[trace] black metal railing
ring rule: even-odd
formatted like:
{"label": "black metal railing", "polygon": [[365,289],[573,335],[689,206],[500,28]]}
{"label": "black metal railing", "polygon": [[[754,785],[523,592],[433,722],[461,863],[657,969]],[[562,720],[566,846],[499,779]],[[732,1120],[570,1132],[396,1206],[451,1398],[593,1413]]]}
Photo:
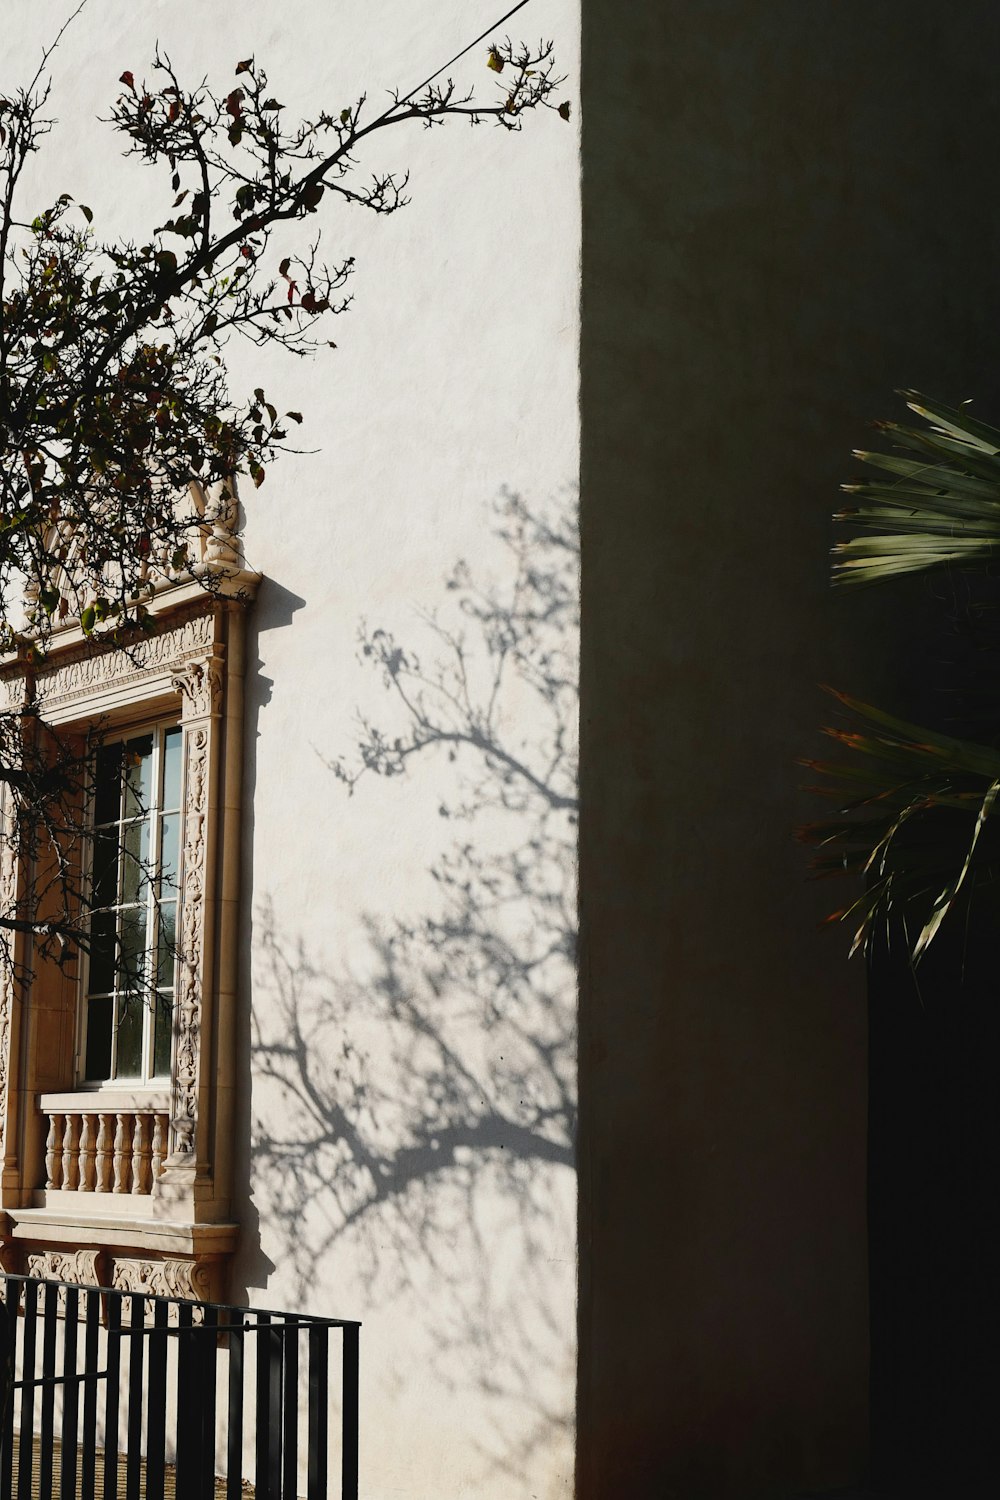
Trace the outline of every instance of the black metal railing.
{"label": "black metal railing", "polygon": [[[358,1322],[216,1304],[8,1275],[0,1281],[5,1294],[13,1382],[0,1428],[0,1500],[168,1500],[172,1494],[185,1500],[246,1500],[245,1476],[257,1500],[329,1500],[358,1500]],[[330,1382],[331,1338],[340,1342],[340,1380]],[[340,1489],[329,1488],[339,1465]],[[329,1419],[339,1406],[339,1425]]]}

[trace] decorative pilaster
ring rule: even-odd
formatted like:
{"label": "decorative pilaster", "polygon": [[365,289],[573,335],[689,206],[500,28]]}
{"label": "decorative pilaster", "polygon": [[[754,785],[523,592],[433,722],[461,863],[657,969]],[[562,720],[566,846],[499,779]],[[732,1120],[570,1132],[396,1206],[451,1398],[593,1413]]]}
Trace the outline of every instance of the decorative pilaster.
{"label": "decorative pilaster", "polygon": [[[6,940],[7,953],[0,955],[0,1160],[7,1155],[7,1121],[13,1010],[15,985],[15,970],[12,940],[10,936]],[[17,830],[9,790],[5,788],[3,805],[0,809],[0,916],[14,917],[17,908],[18,880]]]}
{"label": "decorative pilaster", "polygon": [[[16,1015],[19,998],[19,986],[28,967],[26,960],[27,938],[8,928],[0,939],[0,1163],[2,1167],[3,1204],[16,1200],[19,1184],[17,1109],[19,1026]],[[0,915],[12,920],[23,914],[21,907],[25,876],[17,814],[11,787],[3,786],[0,790]],[[25,682],[5,677],[0,683],[0,714],[11,715],[19,713],[27,695]]]}
{"label": "decorative pilaster", "polygon": [[187,661],[174,675],[171,682],[182,693],[185,754],[185,810],[178,982],[175,1005],[175,1035],[171,1113],[171,1147],[162,1180],[167,1186],[192,1180],[205,1155],[199,1140],[199,1105],[202,1082],[210,1063],[203,1055],[205,1002],[211,970],[211,906],[205,895],[210,888],[213,854],[213,829],[210,817],[211,795],[218,756],[218,723],[223,707],[223,675],[221,659],[214,655],[204,660]]}

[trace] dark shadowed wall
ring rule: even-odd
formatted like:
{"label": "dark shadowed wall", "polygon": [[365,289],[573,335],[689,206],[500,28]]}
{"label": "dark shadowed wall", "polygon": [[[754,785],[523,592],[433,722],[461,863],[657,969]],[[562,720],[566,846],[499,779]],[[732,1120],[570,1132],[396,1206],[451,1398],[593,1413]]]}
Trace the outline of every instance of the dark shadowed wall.
{"label": "dark shadowed wall", "polygon": [[844,932],[819,931],[818,919],[846,893],[808,884],[792,827],[811,814],[794,758],[821,752],[817,726],[830,711],[816,684],[827,680],[901,707],[908,657],[898,595],[832,601],[827,585],[828,518],[870,417],[898,414],[893,388],[912,385],[951,400],[975,394],[984,416],[1000,410],[995,351],[999,323],[996,148],[1000,137],[1000,6],[968,0],[956,10],[899,0],[584,1],[583,524],[581,1331],[578,1491],[585,1500],[792,1495],[857,1480],[867,1458],[866,1019],[863,973],[847,965]]}

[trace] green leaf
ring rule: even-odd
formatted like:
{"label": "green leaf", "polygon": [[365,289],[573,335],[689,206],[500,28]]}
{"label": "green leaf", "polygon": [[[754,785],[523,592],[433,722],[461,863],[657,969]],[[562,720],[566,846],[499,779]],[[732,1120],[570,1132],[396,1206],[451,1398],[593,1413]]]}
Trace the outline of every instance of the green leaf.
{"label": "green leaf", "polygon": [[858,534],[834,546],[834,584],[853,586],[866,585],[897,576],[953,566],[968,567],[985,564],[1000,554],[1000,432],[952,408],[906,391],[909,407],[931,425],[926,431],[891,423],[879,424],[880,430],[902,448],[928,455],[924,461],[861,449],[854,454],[866,464],[896,477],[896,484],[863,480],[842,486],[858,503],[841,511],[836,519],[855,528]]}
{"label": "green leaf", "polygon": [[919,935],[912,954],[915,961],[925,952],[939,929],[944,918],[953,906],[969,872],[976,846],[987,818],[992,811],[1000,789],[1000,780],[992,782],[983,800],[978,813],[972,838],[962,866],[956,878],[950,882],[937,898],[931,915]]}
{"label": "green leaf", "polygon": [[903,390],[898,393],[905,399],[909,408],[929,421],[934,421],[958,437],[963,438],[990,453],[1000,453],[1000,430],[974,419],[964,408],[956,409],[922,396],[915,391]]}
{"label": "green leaf", "polygon": [[807,763],[823,780],[817,790],[838,800],[838,816],[808,825],[799,835],[815,849],[812,866],[818,876],[847,872],[866,876],[867,890],[851,904],[833,913],[830,919],[856,921],[852,950],[868,946],[876,926],[895,910],[917,920],[920,929],[911,949],[914,960],[922,956],[982,863],[997,862],[1000,845],[993,834],[988,852],[983,849],[986,824],[997,819],[997,800],[1000,793],[1000,751],[991,746],[943,735],[837,692],[836,696],[866,728],[827,730],[850,757],[844,761]]}

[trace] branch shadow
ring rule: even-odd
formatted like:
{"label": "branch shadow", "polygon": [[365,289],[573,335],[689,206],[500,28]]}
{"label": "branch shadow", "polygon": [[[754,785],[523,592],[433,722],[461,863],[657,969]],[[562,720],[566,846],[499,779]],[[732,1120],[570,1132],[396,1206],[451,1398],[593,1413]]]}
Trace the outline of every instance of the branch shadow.
{"label": "branch shadow", "polygon": [[575,893],[578,565],[575,506],[567,499],[538,512],[506,492],[494,505],[495,527],[509,561],[502,581],[482,582],[461,562],[449,574],[443,608],[419,618],[420,652],[381,629],[361,628],[359,659],[379,673],[386,693],[385,721],[361,720],[354,754],[327,764],[350,794],[362,778],[411,776],[418,796],[426,761],[436,760],[447,779],[430,787],[453,837],[444,855],[429,867],[436,899],[416,919],[373,913],[362,916],[363,949],[355,965],[323,963],[300,939],[281,931],[266,901],[256,912],[251,1057],[255,1087],[265,1102],[252,1119],[252,1179],[259,1210],[275,1233],[300,1295],[308,1296],[322,1262],[348,1258],[373,1307],[403,1299],[422,1308],[434,1374],[456,1392],[476,1388],[491,1410],[483,1464],[523,1478],[537,1453],[570,1436],[575,1290]]}

